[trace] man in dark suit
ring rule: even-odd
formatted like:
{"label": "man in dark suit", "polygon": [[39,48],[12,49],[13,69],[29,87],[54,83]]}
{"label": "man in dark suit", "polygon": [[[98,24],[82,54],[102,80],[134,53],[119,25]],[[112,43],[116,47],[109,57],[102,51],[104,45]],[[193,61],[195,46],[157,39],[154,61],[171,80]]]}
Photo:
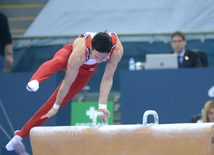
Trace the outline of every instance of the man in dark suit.
{"label": "man in dark suit", "polygon": [[203,67],[201,60],[198,54],[195,52],[185,49],[186,43],[187,43],[185,38],[184,34],[178,31],[174,33],[173,33],[171,37],[171,45],[173,49],[173,51],[178,57],[178,64],[179,68],[188,68],[199,67]]}

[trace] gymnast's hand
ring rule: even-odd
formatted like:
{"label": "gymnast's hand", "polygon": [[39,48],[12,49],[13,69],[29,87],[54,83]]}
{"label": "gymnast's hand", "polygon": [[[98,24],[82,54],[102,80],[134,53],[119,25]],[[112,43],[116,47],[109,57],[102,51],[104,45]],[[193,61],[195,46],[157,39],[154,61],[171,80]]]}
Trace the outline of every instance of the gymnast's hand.
{"label": "gymnast's hand", "polygon": [[[96,111],[101,112],[102,112],[107,115],[108,120],[110,116],[110,112],[106,109],[99,109]],[[101,116],[99,116],[101,119],[103,123],[105,116],[105,115]]]}
{"label": "gymnast's hand", "polygon": [[53,117],[51,116],[55,115],[58,111],[58,109],[55,109],[53,106],[48,112],[48,113],[41,117],[41,119]]}

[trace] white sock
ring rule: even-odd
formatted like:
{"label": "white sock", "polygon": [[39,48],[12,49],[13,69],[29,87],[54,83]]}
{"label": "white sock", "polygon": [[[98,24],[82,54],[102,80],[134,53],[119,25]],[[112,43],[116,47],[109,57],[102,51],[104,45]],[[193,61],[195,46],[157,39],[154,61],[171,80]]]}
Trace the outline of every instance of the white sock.
{"label": "white sock", "polygon": [[28,83],[26,87],[27,90],[30,91],[36,92],[39,88],[39,82],[37,80],[33,80],[29,82]]}
{"label": "white sock", "polygon": [[17,135],[15,135],[8,143],[6,146],[6,148],[9,152],[10,151],[14,150],[14,145],[15,145],[21,141],[22,141],[23,138]]}

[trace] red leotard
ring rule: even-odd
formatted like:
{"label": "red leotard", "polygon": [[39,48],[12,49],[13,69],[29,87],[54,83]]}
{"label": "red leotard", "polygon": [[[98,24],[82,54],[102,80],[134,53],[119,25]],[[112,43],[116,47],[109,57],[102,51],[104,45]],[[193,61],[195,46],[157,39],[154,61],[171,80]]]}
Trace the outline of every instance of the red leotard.
{"label": "red leotard", "polygon": [[[77,93],[81,91],[82,89],[88,82],[95,71],[98,64],[99,63],[90,63],[89,55],[90,51],[91,43],[94,33],[87,33],[80,36],[78,37],[85,37],[85,42],[86,62],[79,68],[79,72],[75,80],[72,84],[69,90],[69,91],[63,100],[60,106],[60,108],[63,106],[74,97]],[[58,71],[65,70],[67,69],[67,65],[68,59],[73,50],[73,43],[71,43],[65,46],[56,53],[52,59],[42,64],[35,73],[30,80],[36,80],[40,83],[48,78],[54,73]],[[23,128],[15,133],[15,135],[18,135],[24,138],[29,135],[30,129],[36,126],[40,126],[45,123],[48,119],[48,118],[41,119],[41,117],[47,113],[53,106],[55,102],[58,91],[60,87],[61,82],[55,91],[52,95],[46,102],[32,117],[23,127]],[[117,36],[113,33],[109,33],[112,39],[112,49],[110,53],[109,52],[108,61],[111,57],[112,53],[113,53],[116,46],[117,40]]]}

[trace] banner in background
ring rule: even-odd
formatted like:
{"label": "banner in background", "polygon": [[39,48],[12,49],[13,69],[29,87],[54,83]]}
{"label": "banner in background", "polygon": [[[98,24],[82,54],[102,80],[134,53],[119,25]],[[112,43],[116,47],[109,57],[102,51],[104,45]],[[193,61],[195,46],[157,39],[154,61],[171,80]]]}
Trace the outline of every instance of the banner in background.
{"label": "banner in background", "polygon": [[[90,126],[92,125],[93,115],[96,111],[97,113],[98,106],[98,102],[72,102],[71,107],[71,125],[74,126]],[[108,120],[108,124],[111,125],[113,124],[113,103],[114,102],[111,101],[107,102],[107,109],[110,111],[111,115],[109,119]],[[97,121],[98,126],[100,123],[101,125],[104,124],[98,116]]]}

